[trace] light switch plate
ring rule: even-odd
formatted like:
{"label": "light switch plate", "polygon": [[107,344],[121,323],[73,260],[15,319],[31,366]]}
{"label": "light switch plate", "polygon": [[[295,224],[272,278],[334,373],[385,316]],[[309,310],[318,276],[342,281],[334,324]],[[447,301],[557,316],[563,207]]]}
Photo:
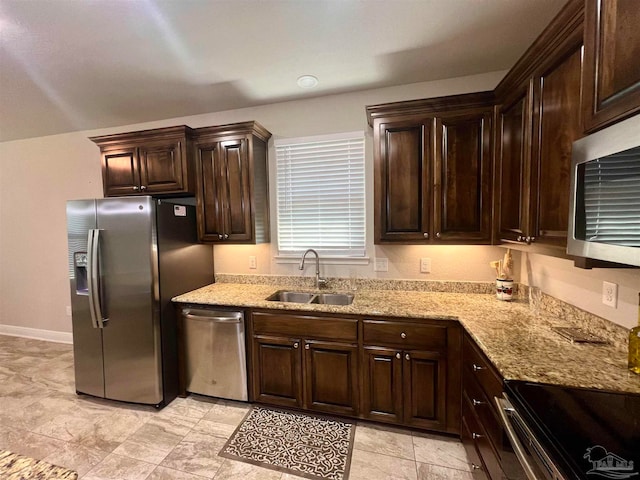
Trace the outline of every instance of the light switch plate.
{"label": "light switch plate", "polygon": [[430,273],[431,271],[431,259],[429,258],[421,258],[420,261],[420,272],[423,273]]}
{"label": "light switch plate", "polygon": [[256,256],[249,256],[249,268],[252,269],[257,269],[257,261]]}
{"label": "light switch plate", "polygon": [[617,291],[618,285],[614,283],[603,281],[602,298],[602,304],[615,308],[617,308]]}
{"label": "light switch plate", "polygon": [[66,315],[68,316],[72,316],[72,311],[71,306],[66,306]]}
{"label": "light switch plate", "polygon": [[374,263],[374,271],[381,272],[387,272],[388,270],[388,258],[376,257]]}

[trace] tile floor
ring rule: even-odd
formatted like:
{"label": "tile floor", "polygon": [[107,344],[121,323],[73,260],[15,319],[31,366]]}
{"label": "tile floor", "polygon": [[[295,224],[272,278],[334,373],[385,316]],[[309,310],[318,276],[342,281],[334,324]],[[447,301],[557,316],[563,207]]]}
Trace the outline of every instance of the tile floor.
{"label": "tile floor", "polygon": [[[75,394],[72,346],[0,335],[0,448],[76,470],[82,480],[201,480],[205,479],[294,480],[298,477],[219,457],[217,453],[246,414],[248,406],[242,403],[195,396],[175,400],[162,410],[101,400]],[[364,422],[358,422],[355,433],[353,454],[349,476],[350,480],[440,480],[451,479],[472,480],[463,446],[458,440],[443,436],[420,434],[401,429],[387,428]]]}

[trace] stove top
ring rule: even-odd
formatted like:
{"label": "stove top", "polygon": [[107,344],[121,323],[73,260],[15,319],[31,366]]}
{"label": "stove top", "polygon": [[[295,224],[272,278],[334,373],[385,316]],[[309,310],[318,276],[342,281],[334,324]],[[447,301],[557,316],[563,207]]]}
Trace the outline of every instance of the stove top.
{"label": "stove top", "polygon": [[526,422],[549,455],[569,479],[625,479],[640,480],[640,394],[619,393],[507,380],[505,390],[514,407]]}

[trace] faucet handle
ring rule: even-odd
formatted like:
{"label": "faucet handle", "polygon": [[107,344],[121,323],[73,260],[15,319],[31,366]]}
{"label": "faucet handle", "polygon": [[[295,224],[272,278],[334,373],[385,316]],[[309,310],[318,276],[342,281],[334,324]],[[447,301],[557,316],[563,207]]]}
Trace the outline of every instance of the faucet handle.
{"label": "faucet handle", "polygon": [[318,288],[322,287],[327,286],[328,283],[328,279],[319,277],[318,278],[317,280]]}

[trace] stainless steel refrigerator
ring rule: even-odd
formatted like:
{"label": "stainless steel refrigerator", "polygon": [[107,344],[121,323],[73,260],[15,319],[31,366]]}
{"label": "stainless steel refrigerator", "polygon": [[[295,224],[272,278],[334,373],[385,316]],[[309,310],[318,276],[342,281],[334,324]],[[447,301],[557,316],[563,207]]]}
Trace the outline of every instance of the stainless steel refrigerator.
{"label": "stainless steel refrigerator", "polygon": [[192,199],[158,199],[146,196],[71,201],[67,202],[67,217],[75,376],[76,392],[115,400],[163,406],[176,397],[178,390],[176,313],[171,301],[172,297],[213,282],[213,258],[211,245],[197,244],[195,205]]}

